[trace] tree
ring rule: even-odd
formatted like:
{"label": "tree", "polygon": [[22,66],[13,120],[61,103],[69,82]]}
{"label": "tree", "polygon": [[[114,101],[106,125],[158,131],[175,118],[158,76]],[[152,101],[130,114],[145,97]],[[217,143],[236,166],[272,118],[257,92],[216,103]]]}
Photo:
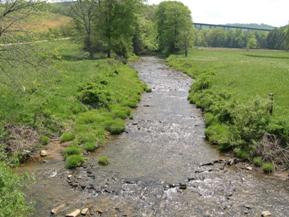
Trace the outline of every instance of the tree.
{"label": "tree", "polygon": [[159,4],[156,14],[157,29],[159,48],[160,51],[165,54],[175,53],[183,50],[187,54],[188,49],[192,41],[192,22],[191,13],[189,9],[183,3],[174,1],[170,1],[168,2],[163,2]]}
{"label": "tree", "polygon": [[96,17],[98,12],[99,12],[98,5],[99,1],[95,0],[79,0],[74,4],[72,5],[71,10],[71,16],[73,17],[77,30],[83,35],[84,49],[84,50],[88,52],[91,59],[92,59],[96,51],[96,49],[93,43],[93,31],[94,29],[93,22]]}
{"label": "tree", "polygon": [[257,48],[257,40],[255,35],[253,34],[251,35],[250,36],[247,42],[247,47],[246,45],[247,49],[253,49]]}
{"label": "tree", "polygon": [[107,57],[110,58],[111,56],[111,52],[113,51],[119,56],[126,59],[128,55],[128,53],[132,46],[132,41],[135,27],[136,23],[136,14],[140,5],[142,1],[140,0],[104,0],[99,2],[100,8],[100,12],[95,23],[96,23],[97,33],[99,35],[99,39],[103,42],[106,49]]}

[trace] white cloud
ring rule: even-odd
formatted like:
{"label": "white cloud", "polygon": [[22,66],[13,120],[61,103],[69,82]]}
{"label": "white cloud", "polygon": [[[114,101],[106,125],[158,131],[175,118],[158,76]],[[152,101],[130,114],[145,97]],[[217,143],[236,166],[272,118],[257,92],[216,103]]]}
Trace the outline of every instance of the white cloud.
{"label": "white cloud", "polygon": [[[200,22],[216,24],[237,23],[264,23],[269,24],[275,26],[283,26],[288,24],[289,20],[289,0],[179,0],[191,8],[193,20],[196,22]],[[148,0],[148,3],[157,3],[161,2],[161,0]]]}

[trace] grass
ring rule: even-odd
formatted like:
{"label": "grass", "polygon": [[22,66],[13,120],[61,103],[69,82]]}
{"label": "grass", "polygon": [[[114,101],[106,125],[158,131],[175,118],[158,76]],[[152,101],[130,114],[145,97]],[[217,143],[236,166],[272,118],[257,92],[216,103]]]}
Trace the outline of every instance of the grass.
{"label": "grass", "polygon": [[76,168],[80,166],[85,162],[85,158],[81,155],[71,155],[67,157],[65,166],[66,166],[67,169],[72,169]]}
{"label": "grass", "polygon": [[[140,99],[141,94],[145,91],[146,87],[132,68],[113,59],[98,59],[90,60],[86,59],[87,54],[83,52],[78,44],[71,41],[58,41],[40,44],[41,48],[46,52],[44,58],[51,57],[51,64],[53,67],[48,69],[46,73],[23,73],[23,77],[28,81],[25,85],[26,91],[15,91],[12,85],[8,87],[0,84],[0,89],[1,93],[0,100],[0,129],[4,129],[4,125],[9,124],[20,126],[31,126],[43,135],[52,136],[56,134],[62,135],[60,138],[61,142],[70,142],[84,150],[90,151],[96,148],[93,144],[103,144],[107,137],[111,134],[115,135],[123,132],[125,128],[125,119],[129,117],[132,109],[136,107]],[[6,132],[0,130],[0,135],[4,139]]]}
{"label": "grass", "polygon": [[11,169],[2,162],[0,161],[0,196],[0,204],[1,216],[14,216],[25,217],[30,215],[31,209],[29,205],[25,200],[25,196],[22,192],[22,188],[24,187],[25,180],[21,177],[13,173]]}
{"label": "grass", "polygon": [[101,156],[100,158],[99,156],[98,162],[101,166],[105,166],[109,165],[109,160],[107,156]]}
{"label": "grass", "polygon": [[[181,55],[172,55],[167,60],[168,65],[191,76],[195,81],[191,89],[188,100],[203,109],[206,126],[206,137],[210,143],[218,145],[221,150],[235,150],[235,154],[240,157],[253,161],[253,156],[259,153],[259,147],[260,141],[265,133],[275,134],[280,141],[280,145],[288,148],[289,128],[289,94],[288,90],[289,76],[289,53],[284,51],[254,50],[249,51],[238,49],[194,49],[187,58]],[[260,161],[256,163],[260,166]]]}
{"label": "grass", "polygon": [[273,173],[275,169],[274,165],[272,163],[268,162],[262,164],[262,170],[265,172],[263,173],[269,174]]}
{"label": "grass", "polygon": [[261,167],[263,163],[262,158],[260,157],[255,157],[254,159],[253,157],[253,162],[256,167]]}

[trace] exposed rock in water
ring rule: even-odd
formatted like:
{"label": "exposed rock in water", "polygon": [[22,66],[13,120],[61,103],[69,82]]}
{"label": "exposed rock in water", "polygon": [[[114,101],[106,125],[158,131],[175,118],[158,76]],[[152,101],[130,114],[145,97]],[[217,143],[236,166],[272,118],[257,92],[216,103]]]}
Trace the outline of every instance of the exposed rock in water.
{"label": "exposed rock in water", "polygon": [[66,204],[62,204],[56,207],[51,210],[51,214],[56,215],[66,206]]}
{"label": "exposed rock in water", "polygon": [[45,150],[41,150],[40,155],[41,157],[45,157],[48,156],[48,152]]}
{"label": "exposed rock in water", "polygon": [[81,215],[87,215],[89,210],[89,208],[85,208],[81,210]]}
{"label": "exposed rock in water", "polygon": [[80,209],[76,209],[76,210],[66,215],[66,217],[76,217],[80,215],[81,213]]}
{"label": "exposed rock in water", "polygon": [[269,217],[273,215],[268,211],[263,211],[261,214],[262,217]]}

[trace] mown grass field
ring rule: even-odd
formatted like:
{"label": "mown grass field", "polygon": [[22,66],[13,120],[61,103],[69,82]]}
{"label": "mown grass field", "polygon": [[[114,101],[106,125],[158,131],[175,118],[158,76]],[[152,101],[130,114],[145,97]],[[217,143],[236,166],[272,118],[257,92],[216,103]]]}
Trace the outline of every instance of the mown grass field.
{"label": "mown grass field", "polygon": [[[206,134],[209,141],[214,144],[219,144],[221,149],[234,149],[236,154],[244,158],[250,159],[261,154],[258,149],[262,139],[265,133],[271,133],[280,137],[283,143],[283,147],[288,144],[289,120],[289,93],[288,89],[289,79],[289,53],[284,51],[254,50],[249,51],[237,49],[211,49],[202,48],[192,50],[188,58],[181,55],[176,55],[170,56],[167,60],[169,65],[177,69],[186,73],[196,79],[189,97],[190,101],[203,109],[205,113],[205,118],[207,126]],[[272,103],[270,94],[274,94],[273,109],[273,115],[268,114],[267,109]],[[263,161],[276,161],[270,156],[263,156]]]}

